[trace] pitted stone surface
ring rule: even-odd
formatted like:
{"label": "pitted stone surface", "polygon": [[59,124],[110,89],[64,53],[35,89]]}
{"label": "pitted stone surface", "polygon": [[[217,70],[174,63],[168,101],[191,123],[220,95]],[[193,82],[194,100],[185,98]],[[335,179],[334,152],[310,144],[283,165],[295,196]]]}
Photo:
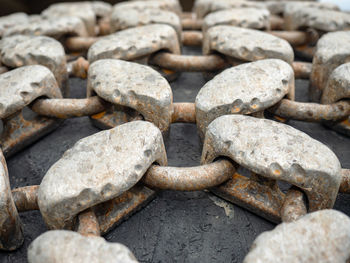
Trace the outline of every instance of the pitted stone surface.
{"label": "pitted stone surface", "polygon": [[288,30],[295,30],[306,27],[326,32],[330,32],[350,29],[350,14],[344,12],[329,10],[314,8],[307,8],[303,7],[296,9],[288,7],[291,5],[287,5],[284,12],[285,16],[285,28]]}
{"label": "pitted stone surface", "polygon": [[110,58],[126,60],[135,60],[150,55],[155,52],[164,49],[172,53],[180,54],[180,44],[175,30],[171,26],[158,24],[153,24],[124,30],[102,38],[91,46],[88,52],[88,59],[90,63],[100,59],[105,59]]}
{"label": "pitted stone surface", "polygon": [[133,121],[109,130],[100,132],[80,140],[57,161],[48,171],[41,182],[38,194],[38,202],[43,218],[50,229],[72,229],[74,222],[74,217],[80,212],[95,205],[114,198],[126,191],[136,184],[151,165],[155,162],[161,165],[167,165],[166,154],[161,132],[151,123],[144,121]]}
{"label": "pitted stone surface", "polygon": [[259,29],[270,29],[270,14],[267,9],[247,8],[234,8],[236,9],[231,9],[219,11],[212,13],[208,14],[204,19],[202,29],[203,31],[207,31],[211,27],[219,25],[229,25],[246,28]]}
{"label": "pitted stone surface", "polygon": [[336,68],[340,65],[345,63],[350,62],[350,31],[340,31],[326,34],[319,40],[316,47],[316,51],[313,59],[312,70],[310,77],[310,96],[313,101],[319,102],[323,91],[326,86],[329,77],[332,72]]}
{"label": "pitted stone surface", "polygon": [[48,67],[53,73],[60,86],[64,85],[68,78],[65,53],[63,46],[57,40],[43,36],[36,36],[14,35],[16,36],[5,37],[0,43],[1,63],[11,68],[15,68],[27,65],[32,65],[39,64]]}
{"label": "pitted stone surface", "polygon": [[[306,0],[300,1],[302,0],[295,1],[291,1],[281,0],[279,1],[268,1],[264,2],[265,5],[268,10],[273,14],[285,14],[284,12],[290,8],[305,8],[309,7],[321,9],[332,10],[339,10],[339,7],[335,4],[324,2],[318,2]],[[284,18],[286,19],[285,15]]]}
{"label": "pitted stone surface", "polygon": [[90,2],[83,2],[86,3],[90,3],[95,14],[97,18],[107,17],[111,14],[112,10],[112,5],[106,2],[100,1],[94,1]]}
{"label": "pitted stone surface", "polygon": [[35,65],[31,66],[26,66],[4,73],[0,75],[0,119],[3,119],[20,110],[37,98],[43,96],[50,98],[61,98],[62,96],[55,78],[51,71],[46,67],[39,65]]}
{"label": "pitted stone surface", "polygon": [[70,36],[79,36],[84,37],[89,35],[83,22],[80,18],[76,17],[71,17],[68,16],[64,17],[56,17],[44,19],[45,18],[37,17],[30,19],[30,23],[20,24],[16,25],[5,30],[3,36],[9,36],[18,34],[27,35],[44,35],[52,37],[56,39],[69,35]]}
{"label": "pitted stone surface", "polygon": [[0,37],[2,36],[5,30],[9,28],[19,24],[23,24],[28,22],[28,18],[27,14],[23,13],[16,13],[6,16],[0,17]]}
{"label": "pitted stone surface", "polygon": [[102,263],[110,262],[131,263],[137,263],[138,261],[129,249],[124,245],[117,243],[110,243],[101,237],[85,237],[75,232],[63,230],[55,230],[53,231],[49,231],[41,235],[32,242],[28,249],[28,259],[29,263],[45,263],[49,262],[62,263],[83,263],[87,262]]}
{"label": "pitted stone surface", "polygon": [[238,66],[227,69],[215,77],[205,85],[199,92],[196,98],[196,118],[197,126],[200,132],[201,137],[203,138],[207,127],[213,120],[220,116],[228,114],[248,114],[261,111],[272,106],[278,102],[286,95],[290,92],[292,99],[294,92],[294,72],[290,65],[281,60],[273,59],[268,59],[255,62],[243,64]]}
{"label": "pitted stone surface", "polygon": [[304,133],[287,125],[270,120],[257,118],[241,115],[225,115],[214,120],[208,127],[204,143],[201,163],[203,164],[211,162],[220,156],[230,157],[233,161],[255,173],[268,178],[285,181],[300,188],[306,193],[309,203],[309,211],[313,211],[333,207],[338,192],[341,179],[341,167],[339,161],[336,156],[328,147]]}
{"label": "pitted stone surface", "polygon": [[328,104],[336,102],[342,99],[349,99],[350,97],[350,63],[346,63],[336,68],[332,73],[329,78],[326,88],[324,89],[321,102],[324,104]]}
{"label": "pitted stone surface", "polygon": [[169,11],[173,12],[179,15],[181,14],[182,10],[181,6],[177,0],[170,0],[164,1],[151,0],[147,1],[129,1],[116,4],[113,8],[113,12],[124,12],[124,9],[133,9],[141,11],[139,10],[152,9],[157,9]]}
{"label": "pitted stone surface", "polygon": [[98,60],[90,66],[88,76],[88,94],[94,92],[103,99],[112,103],[133,108],[142,114],[146,120],[155,124],[161,131],[165,131],[169,128],[173,109],[172,106],[173,97],[171,88],[168,82],[156,71],[149,67],[135,63],[112,59]]}
{"label": "pitted stone surface", "polygon": [[235,8],[264,8],[265,3],[261,2],[252,1],[238,0],[233,1],[231,0],[218,0],[214,1],[210,0],[196,0],[195,4],[193,9],[196,14],[198,18],[204,18],[207,14],[221,10],[223,10]]}
{"label": "pitted stone surface", "polygon": [[175,13],[168,11],[157,9],[148,9],[140,10],[129,8],[125,8],[122,13],[118,10],[113,12],[111,16],[111,23],[110,21],[112,32],[123,30],[128,28],[141,26],[151,24],[166,24],[174,28],[178,35],[178,38],[181,39],[182,26],[179,17]]}
{"label": "pitted stone surface", "polygon": [[262,233],[254,242],[249,253],[244,260],[244,263],[268,262],[309,263],[324,263],[328,262],[337,263],[345,263],[350,257],[350,218],[344,214],[335,210],[324,210],[308,214],[294,222],[288,223],[283,223],[277,226],[274,230]]}
{"label": "pitted stone surface", "polygon": [[93,8],[92,4],[89,2],[75,2],[71,3],[56,3],[51,5],[46,9],[42,11],[42,16],[46,18],[69,17],[76,17],[81,19],[84,23],[87,31],[91,36],[95,35],[96,15]]}
{"label": "pitted stone surface", "polygon": [[20,220],[15,204],[13,200],[11,190],[7,168],[5,159],[0,148],[0,249],[5,250],[13,250],[19,247],[23,242],[24,237],[23,236]]}
{"label": "pitted stone surface", "polygon": [[292,48],[288,42],[280,38],[273,36],[273,35],[256,30],[223,25],[224,26],[216,26],[211,28],[204,34],[203,47],[203,53],[206,55],[216,51],[230,57],[245,61],[254,61],[269,58],[274,58],[281,59],[290,64],[294,61],[294,53]]}

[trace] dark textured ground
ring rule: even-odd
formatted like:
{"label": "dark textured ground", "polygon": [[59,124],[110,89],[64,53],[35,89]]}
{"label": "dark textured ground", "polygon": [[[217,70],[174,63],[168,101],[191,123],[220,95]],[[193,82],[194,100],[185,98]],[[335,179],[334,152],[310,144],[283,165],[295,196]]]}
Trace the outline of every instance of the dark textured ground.
{"label": "dark textured ground", "polygon": [[[246,254],[253,240],[262,232],[274,228],[273,224],[239,207],[223,202],[206,192],[184,192],[165,191],[159,192],[158,197],[145,208],[123,223],[104,237],[111,242],[119,242],[128,246],[133,252],[140,262],[241,262]],[[30,185],[39,184],[49,167],[57,161],[68,148],[72,147],[77,140],[100,131],[92,125],[87,117],[67,120],[56,130],[33,145],[7,160],[12,188]],[[167,149],[169,165],[174,166],[194,166],[199,164],[201,149],[195,125],[187,124],[175,124],[171,126],[171,131]],[[338,134],[318,124],[314,124],[292,121],[290,124],[329,146],[335,152],[344,168],[350,168],[350,138]],[[45,226],[38,211],[21,213],[21,218],[24,225],[25,237],[25,243],[20,249],[11,253],[0,252],[0,262],[26,262],[26,250],[31,241],[46,230]],[[197,73],[183,73],[177,81],[172,84],[175,102],[194,101],[196,95],[205,82],[201,74]],[[73,97],[84,97],[86,82],[74,78],[70,82]],[[350,195],[339,195],[335,208],[346,213],[350,216]],[[297,80],[297,100],[305,102],[307,95],[307,81]],[[226,214],[222,206],[226,206]]]}

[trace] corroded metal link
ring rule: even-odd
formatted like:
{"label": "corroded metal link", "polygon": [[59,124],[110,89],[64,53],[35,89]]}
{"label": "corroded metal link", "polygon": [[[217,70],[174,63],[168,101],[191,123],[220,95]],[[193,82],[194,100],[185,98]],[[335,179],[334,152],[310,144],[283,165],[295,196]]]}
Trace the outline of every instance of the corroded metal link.
{"label": "corroded metal link", "polygon": [[[178,55],[170,53],[164,52],[160,52],[152,56],[151,63],[155,64],[163,68],[176,71],[192,71],[196,72],[209,71],[216,71],[224,69],[231,65],[222,57],[218,55],[194,56],[190,56]],[[311,73],[311,64],[304,62],[293,62],[292,65],[296,78],[308,79]]]}
{"label": "corroded metal link", "polygon": [[89,37],[73,36],[75,37],[70,37],[66,39],[65,44],[65,46],[68,50],[73,51],[79,51],[88,50],[92,44],[93,44],[101,38],[97,37]]}
{"label": "corroded metal link", "polygon": [[279,16],[275,15],[270,15],[270,26],[271,30],[282,30],[284,28],[284,24],[285,22],[283,18]]}
{"label": "corroded metal link", "polygon": [[341,184],[339,190],[340,193],[345,193],[350,194],[350,169],[342,169],[341,174],[342,172],[342,179]]}
{"label": "corroded metal link", "polygon": [[77,231],[77,232],[84,236],[100,236],[100,227],[96,215],[93,210],[89,208],[78,215],[79,225]]}
{"label": "corroded metal link", "polygon": [[193,103],[174,103],[173,106],[172,123],[180,122],[191,123],[196,123],[196,117],[195,108],[195,104]]}
{"label": "corroded metal link", "polygon": [[40,115],[58,118],[66,118],[88,116],[93,115],[101,112],[105,110],[106,102],[97,96],[81,99],[38,99],[31,105],[31,109],[35,112]]}
{"label": "corroded metal link", "polygon": [[37,201],[37,194],[39,189],[39,185],[32,185],[34,186],[29,186],[18,188],[12,190],[12,194],[17,210],[20,212],[35,210],[39,210],[38,204]]}
{"label": "corroded metal link", "polygon": [[314,122],[329,121],[335,121],[343,119],[350,115],[350,101],[340,101],[332,104],[322,105],[324,104],[298,102],[284,99],[276,105],[270,108],[269,111],[281,117],[286,118],[297,120]]}
{"label": "corroded metal link", "polygon": [[203,166],[182,168],[174,167],[165,167],[153,165],[143,177],[143,182],[148,186],[152,188],[183,191],[197,191],[213,187],[227,181],[235,171],[234,165],[229,160],[219,160],[217,161]]}
{"label": "corroded metal link", "polygon": [[202,46],[203,36],[202,32],[196,31],[186,31],[182,33],[182,41],[183,45],[188,46]]}
{"label": "corroded metal link", "polygon": [[292,65],[294,72],[295,78],[300,79],[309,79],[311,73],[312,67],[312,63],[295,61],[295,62],[292,63]]}
{"label": "corroded metal link", "polygon": [[167,69],[178,71],[191,71],[195,72],[208,71],[215,71],[223,69],[229,65],[223,58],[218,55],[196,56],[188,56],[173,54],[165,52],[160,52],[152,56],[151,63]]}
{"label": "corroded metal link", "polygon": [[306,44],[311,42],[315,42],[316,39],[310,33],[302,31],[267,31],[267,33],[269,33],[280,38],[284,39],[289,42],[292,46],[297,46]]}
{"label": "corroded metal link", "polygon": [[229,65],[223,58],[218,55],[198,56],[186,56],[173,54],[165,52],[159,52],[152,57],[151,62],[152,63],[164,68],[177,71],[214,71],[218,70],[223,69]]}
{"label": "corroded metal link", "polygon": [[71,76],[82,78],[82,79],[86,79],[87,78],[87,74],[90,64],[85,58],[81,57],[80,57],[76,60],[68,63],[67,68],[68,74]]}
{"label": "corroded metal link", "polygon": [[285,196],[284,202],[281,208],[281,216],[282,222],[290,222],[294,221],[307,214],[306,199],[306,197],[303,192],[294,187],[290,188]]}
{"label": "corroded metal link", "polygon": [[183,18],[181,21],[183,29],[186,30],[201,30],[203,22],[203,20],[201,19],[195,19],[188,17],[187,18]]}

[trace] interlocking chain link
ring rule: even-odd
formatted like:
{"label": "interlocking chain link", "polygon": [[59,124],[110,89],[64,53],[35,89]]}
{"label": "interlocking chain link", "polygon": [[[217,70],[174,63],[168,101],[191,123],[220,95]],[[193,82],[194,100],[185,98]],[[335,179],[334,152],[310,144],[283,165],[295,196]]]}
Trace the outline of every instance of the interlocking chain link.
{"label": "interlocking chain link", "polygon": [[[131,252],[121,244],[110,244],[100,237],[153,199],[158,190],[196,191],[208,189],[222,198],[247,209],[279,225],[271,232],[264,233],[256,239],[244,262],[344,262],[350,259],[350,218],[332,209],[338,193],[350,193],[350,169],[342,169],[338,159],[328,147],[284,123],[290,119],[322,123],[349,136],[350,100],[349,78],[350,14],[341,12],[336,5],[314,2],[197,0],[192,13],[183,13],[177,0],[125,1],[114,6],[99,1],[53,4],[39,15],[14,14],[0,19],[0,119],[3,127],[0,131],[0,249],[15,250],[23,244],[23,231],[18,212],[39,210],[50,231],[35,239],[28,250],[28,262],[85,262],[92,259],[97,262],[138,262]],[[40,184],[11,190],[5,158],[21,150],[58,126],[62,119],[89,116],[92,123],[105,130],[80,140],[49,169]],[[164,141],[173,122],[195,123],[203,143],[201,165],[194,167],[168,167]],[[174,103],[172,91],[168,81],[176,80],[180,72],[202,72],[208,81],[199,92],[194,103]],[[87,97],[82,99],[67,98],[69,93],[67,82],[69,75],[87,80]],[[312,103],[295,101],[295,78],[310,80],[310,96]],[[181,46],[202,46],[203,56],[188,56],[181,54]],[[277,181],[284,181],[291,185],[285,192],[280,189]],[[295,61],[295,54],[308,60],[313,58],[312,63]],[[249,170],[248,176],[239,173],[239,167]],[[271,115],[272,120],[265,119],[265,113]],[[33,111],[29,118],[25,111]]]}

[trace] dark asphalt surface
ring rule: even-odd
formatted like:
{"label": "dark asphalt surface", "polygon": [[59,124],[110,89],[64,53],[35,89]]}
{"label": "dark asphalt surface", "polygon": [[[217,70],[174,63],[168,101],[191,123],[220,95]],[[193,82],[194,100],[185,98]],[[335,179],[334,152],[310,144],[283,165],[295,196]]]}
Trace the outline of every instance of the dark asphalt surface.
{"label": "dark asphalt surface", "polygon": [[[248,251],[253,241],[260,233],[275,228],[273,224],[237,206],[224,202],[207,192],[185,192],[163,191],[147,207],[138,212],[105,236],[108,241],[122,243],[129,247],[140,262],[241,262]],[[68,119],[56,130],[29,147],[7,160],[12,188],[30,185],[39,184],[47,171],[62,155],[66,150],[73,146],[75,141],[100,131],[92,125],[87,117]],[[169,165],[174,166],[194,166],[199,164],[201,152],[201,145],[196,130],[196,126],[191,124],[172,124],[167,150]],[[288,123],[299,129],[325,144],[335,152],[344,168],[350,168],[350,139],[320,125],[294,121]],[[34,239],[47,230],[39,211],[21,213],[21,219],[24,225],[25,241],[24,246],[12,253],[0,252],[0,262],[27,262],[26,257],[27,248]],[[206,82],[200,73],[183,73],[172,85],[175,102],[193,102],[198,91]],[[85,96],[86,81],[71,79],[69,84],[71,88],[71,97],[81,98]],[[339,195],[335,207],[350,216],[350,195]],[[296,80],[297,91],[297,101],[306,101],[308,81]],[[187,49],[186,54],[192,53]]]}

